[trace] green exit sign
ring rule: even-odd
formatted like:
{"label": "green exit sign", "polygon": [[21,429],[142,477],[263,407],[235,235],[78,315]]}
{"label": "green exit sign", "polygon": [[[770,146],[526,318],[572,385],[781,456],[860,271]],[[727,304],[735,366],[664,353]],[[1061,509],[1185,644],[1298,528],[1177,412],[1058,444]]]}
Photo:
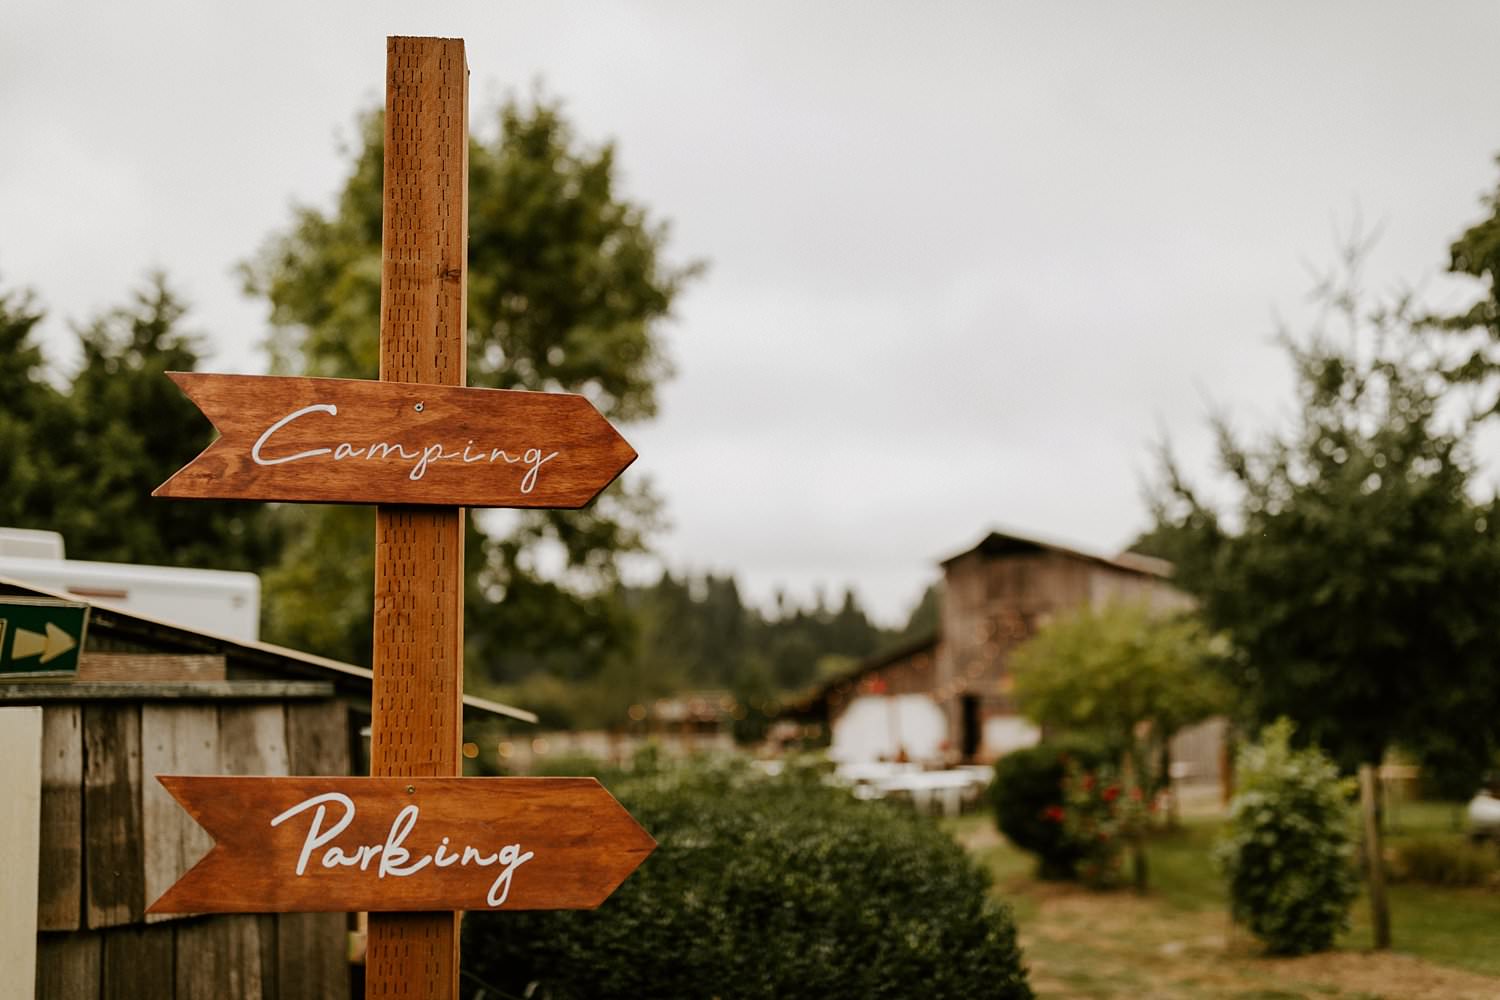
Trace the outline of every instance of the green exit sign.
{"label": "green exit sign", "polygon": [[88,621],[89,604],[49,600],[8,597],[0,599],[0,680],[50,679],[76,676]]}

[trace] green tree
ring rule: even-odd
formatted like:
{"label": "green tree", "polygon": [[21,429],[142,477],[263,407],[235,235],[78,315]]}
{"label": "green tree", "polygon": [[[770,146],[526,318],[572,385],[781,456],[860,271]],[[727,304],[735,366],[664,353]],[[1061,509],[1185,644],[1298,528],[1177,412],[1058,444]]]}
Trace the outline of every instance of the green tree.
{"label": "green tree", "polygon": [[1456,352],[1443,372],[1453,383],[1489,386],[1491,391],[1484,411],[1489,415],[1500,413],[1500,396],[1493,393],[1492,382],[1500,370],[1500,263],[1500,185],[1482,200],[1488,216],[1470,226],[1450,247],[1449,273],[1475,278],[1481,288],[1472,305],[1453,313],[1424,316],[1424,327],[1459,335],[1453,345]]}
{"label": "green tree", "polygon": [[150,276],[127,305],[111,309],[76,330],[83,358],[64,395],[52,390],[37,374],[41,355],[25,342],[25,330],[37,314],[24,303],[0,307],[6,358],[0,376],[17,389],[14,405],[9,395],[0,433],[30,435],[31,443],[16,459],[7,473],[20,482],[12,523],[61,531],[72,557],[93,560],[232,569],[257,569],[277,544],[260,504],[153,500],[150,492],[212,440],[212,426],[165,375],[166,371],[191,371],[199,363],[193,335],[181,329],[186,308],[159,272]]}
{"label": "green tree", "polygon": [[855,659],[864,658],[873,652],[880,635],[879,630],[874,627],[859,602],[853,588],[846,587],[839,611],[834,614],[829,624],[829,639],[833,654]]}
{"label": "green tree", "polygon": [[[1088,738],[1109,751],[1149,799],[1169,785],[1169,742],[1182,728],[1228,710],[1228,694],[1216,668],[1220,645],[1195,616],[1183,612],[1164,616],[1141,604],[1114,604],[1099,609],[1085,608],[1049,623],[1013,653],[1010,663],[1017,703],[1026,716],[1048,731],[1069,733]],[[1146,887],[1145,859],[1138,837],[1134,845],[1137,888]]]}
{"label": "green tree", "polygon": [[164,274],[153,273],[128,305],[108,311],[77,331],[84,359],[70,386],[80,491],[69,506],[64,529],[70,549],[81,557],[107,561],[256,570],[276,546],[261,505],[229,502],[152,500],[150,492],[213,439],[212,426],[164,373],[193,370],[198,366],[197,336],[181,328],[188,308],[169,288]]}
{"label": "green tree", "polygon": [[0,414],[0,526],[55,529],[54,513],[69,494],[77,474],[62,450],[71,438],[71,415],[64,397],[45,377],[43,353],[35,338],[35,329],[44,314],[29,291],[0,292],[0,399],[5,400]]}
{"label": "green tree", "polygon": [[1216,669],[1221,644],[1188,612],[1163,615],[1142,604],[1123,603],[1084,609],[1052,621],[1014,652],[1010,663],[1018,705],[1030,720],[1049,730],[1076,733],[1110,749],[1117,758],[1129,757],[1143,783],[1162,782],[1166,776],[1155,774],[1158,750],[1183,728],[1228,710],[1227,691]]}
{"label": "green tree", "polygon": [[1346,770],[1363,761],[1377,765],[1392,744],[1402,744],[1423,756],[1440,743],[1443,768],[1462,770],[1470,787],[1495,750],[1500,716],[1500,565],[1495,504],[1471,499],[1475,471],[1464,414],[1442,409],[1441,354],[1414,336],[1408,306],[1372,310],[1361,305],[1357,249],[1349,251],[1340,278],[1323,289],[1331,310],[1324,323],[1300,341],[1283,337],[1294,363],[1300,411],[1291,427],[1246,444],[1222,419],[1215,422],[1229,499],[1216,505],[1188,483],[1168,455],[1156,490],[1153,544],[1176,563],[1175,584],[1197,597],[1205,620],[1231,637],[1235,652],[1229,673],[1253,719],[1264,724],[1284,715],[1296,722],[1300,736],[1324,746]]}
{"label": "green tree", "polygon": [[914,641],[936,635],[941,625],[941,613],[942,589],[941,582],[935,581],[926,587],[916,605],[912,608],[905,625],[896,638],[903,641]]}
{"label": "green tree", "polygon": [[[578,141],[557,104],[540,99],[530,104],[505,103],[493,138],[471,140],[468,299],[469,383],[480,387],[581,391],[615,422],[649,418],[656,412],[656,385],[671,372],[659,332],[683,286],[699,268],[665,263],[666,227],[617,191],[614,146],[585,147]],[[471,662],[493,680],[513,680],[542,669],[578,672],[589,665],[589,651],[623,642],[617,614],[593,614],[615,578],[615,555],[640,549],[656,522],[657,502],[645,484],[626,481],[582,511],[521,511],[502,534],[485,514],[470,517],[467,633]],[[275,371],[371,379],[377,373],[384,119],[376,112],[362,116],[350,173],[331,212],[305,207],[242,268],[246,291],[269,301],[273,333],[269,344]],[[276,637],[350,659],[366,660],[369,652],[368,619],[354,611],[356,597],[367,604],[373,578],[372,536],[351,525],[365,515],[342,508],[284,510],[294,542],[280,566],[266,578]],[[540,578],[535,554],[545,548],[562,556],[561,584]],[[339,563],[338,570],[312,571],[300,565],[314,547],[317,559]],[[330,625],[320,609],[330,603],[345,611]],[[570,631],[565,642],[558,638],[559,622]]]}

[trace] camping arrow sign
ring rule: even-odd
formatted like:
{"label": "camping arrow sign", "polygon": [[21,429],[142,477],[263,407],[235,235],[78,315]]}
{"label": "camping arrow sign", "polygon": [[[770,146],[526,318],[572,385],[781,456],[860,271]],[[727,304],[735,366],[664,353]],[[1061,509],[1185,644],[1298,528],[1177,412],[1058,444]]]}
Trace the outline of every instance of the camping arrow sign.
{"label": "camping arrow sign", "polygon": [[585,397],[579,395],[340,379],[186,373],[168,373],[219,430],[221,436],[156,490],[154,496],[275,501],[542,508],[578,508],[589,502],[637,457],[635,452]]}
{"label": "camping arrow sign", "polygon": [[490,909],[584,909],[597,907],[655,848],[655,842],[594,778],[387,778],[158,776],[160,782],[217,841],[211,851],[149,907],[151,913],[486,910]]}

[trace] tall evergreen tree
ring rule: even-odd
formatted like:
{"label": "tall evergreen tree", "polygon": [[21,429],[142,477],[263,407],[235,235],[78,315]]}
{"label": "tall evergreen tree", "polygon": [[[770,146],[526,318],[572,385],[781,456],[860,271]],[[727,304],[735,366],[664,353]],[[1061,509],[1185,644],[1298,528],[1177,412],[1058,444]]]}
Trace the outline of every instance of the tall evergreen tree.
{"label": "tall evergreen tree", "polygon": [[226,569],[257,569],[275,550],[275,537],[261,504],[153,500],[150,492],[212,440],[212,426],[165,375],[168,370],[192,371],[199,362],[192,335],[181,328],[186,309],[160,273],[151,275],[127,305],[111,309],[76,330],[83,358],[65,393],[58,392],[42,377],[40,349],[28,338],[41,314],[25,295],[0,297],[0,387],[5,393],[5,408],[0,414],[0,454],[4,454],[3,523],[60,531],[71,558]]}
{"label": "tall evergreen tree", "polygon": [[160,272],[151,274],[127,305],[111,310],[78,330],[84,361],[71,382],[70,399],[75,417],[85,502],[70,517],[70,541],[84,558],[210,568],[258,570],[274,555],[278,539],[265,504],[217,501],[175,501],[150,498],[151,491],[214,439],[213,427],[164,373],[197,370],[199,335],[182,328],[187,309]]}
{"label": "tall evergreen tree", "polygon": [[53,529],[59,507],[70,495],[75,474],[65,449],[71,436],[70,415],[65,399],[46,379],[42,350],[34,334],[44,314],[29,291],[0,291],[0,425],[0,526]]}

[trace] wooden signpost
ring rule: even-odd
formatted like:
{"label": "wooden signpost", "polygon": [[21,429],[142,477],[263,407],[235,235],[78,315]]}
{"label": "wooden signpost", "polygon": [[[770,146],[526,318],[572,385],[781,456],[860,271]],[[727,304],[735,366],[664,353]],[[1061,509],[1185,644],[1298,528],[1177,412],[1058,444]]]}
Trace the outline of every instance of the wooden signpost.
{"label": "wooden signpost", "polygon": [[636,454],[581,396],[466,388],[467,121],[468,73],[462,40],[392,37],[387,42],[379,382],[184,374],[171,376],[216,424],[223,436],[155,492],[157,496],[377,504],[371,768],[369,779],[158,777],[218,841],[209,854],[150,907],[152,912],[370,910],[365,986],[369,997],[455,998],[458,979],[458,911],[465,908],[584,908],[598,905],[654,848],[654,842],[593,779],[462,779],[463,507],[580,507],[631,463]]}
{"label": "wooden signpost", "polygon": [[168,373],[210,419],[222,435],[154,492],[153,496],[310,502],[428,504],[476,507],[578,508],[587,503],[633,461],[637,454],[587,400],[581,395],[319,378]]}
{"label": "wooden signpost", "polygon": [[340,909],[375,911],[593,908],[599,905],[654,848],[654,841],[593,778],[382,778],[162,776],[160,781],[216,841],[211,851],[147,910],[151,912],[301,912]]}

